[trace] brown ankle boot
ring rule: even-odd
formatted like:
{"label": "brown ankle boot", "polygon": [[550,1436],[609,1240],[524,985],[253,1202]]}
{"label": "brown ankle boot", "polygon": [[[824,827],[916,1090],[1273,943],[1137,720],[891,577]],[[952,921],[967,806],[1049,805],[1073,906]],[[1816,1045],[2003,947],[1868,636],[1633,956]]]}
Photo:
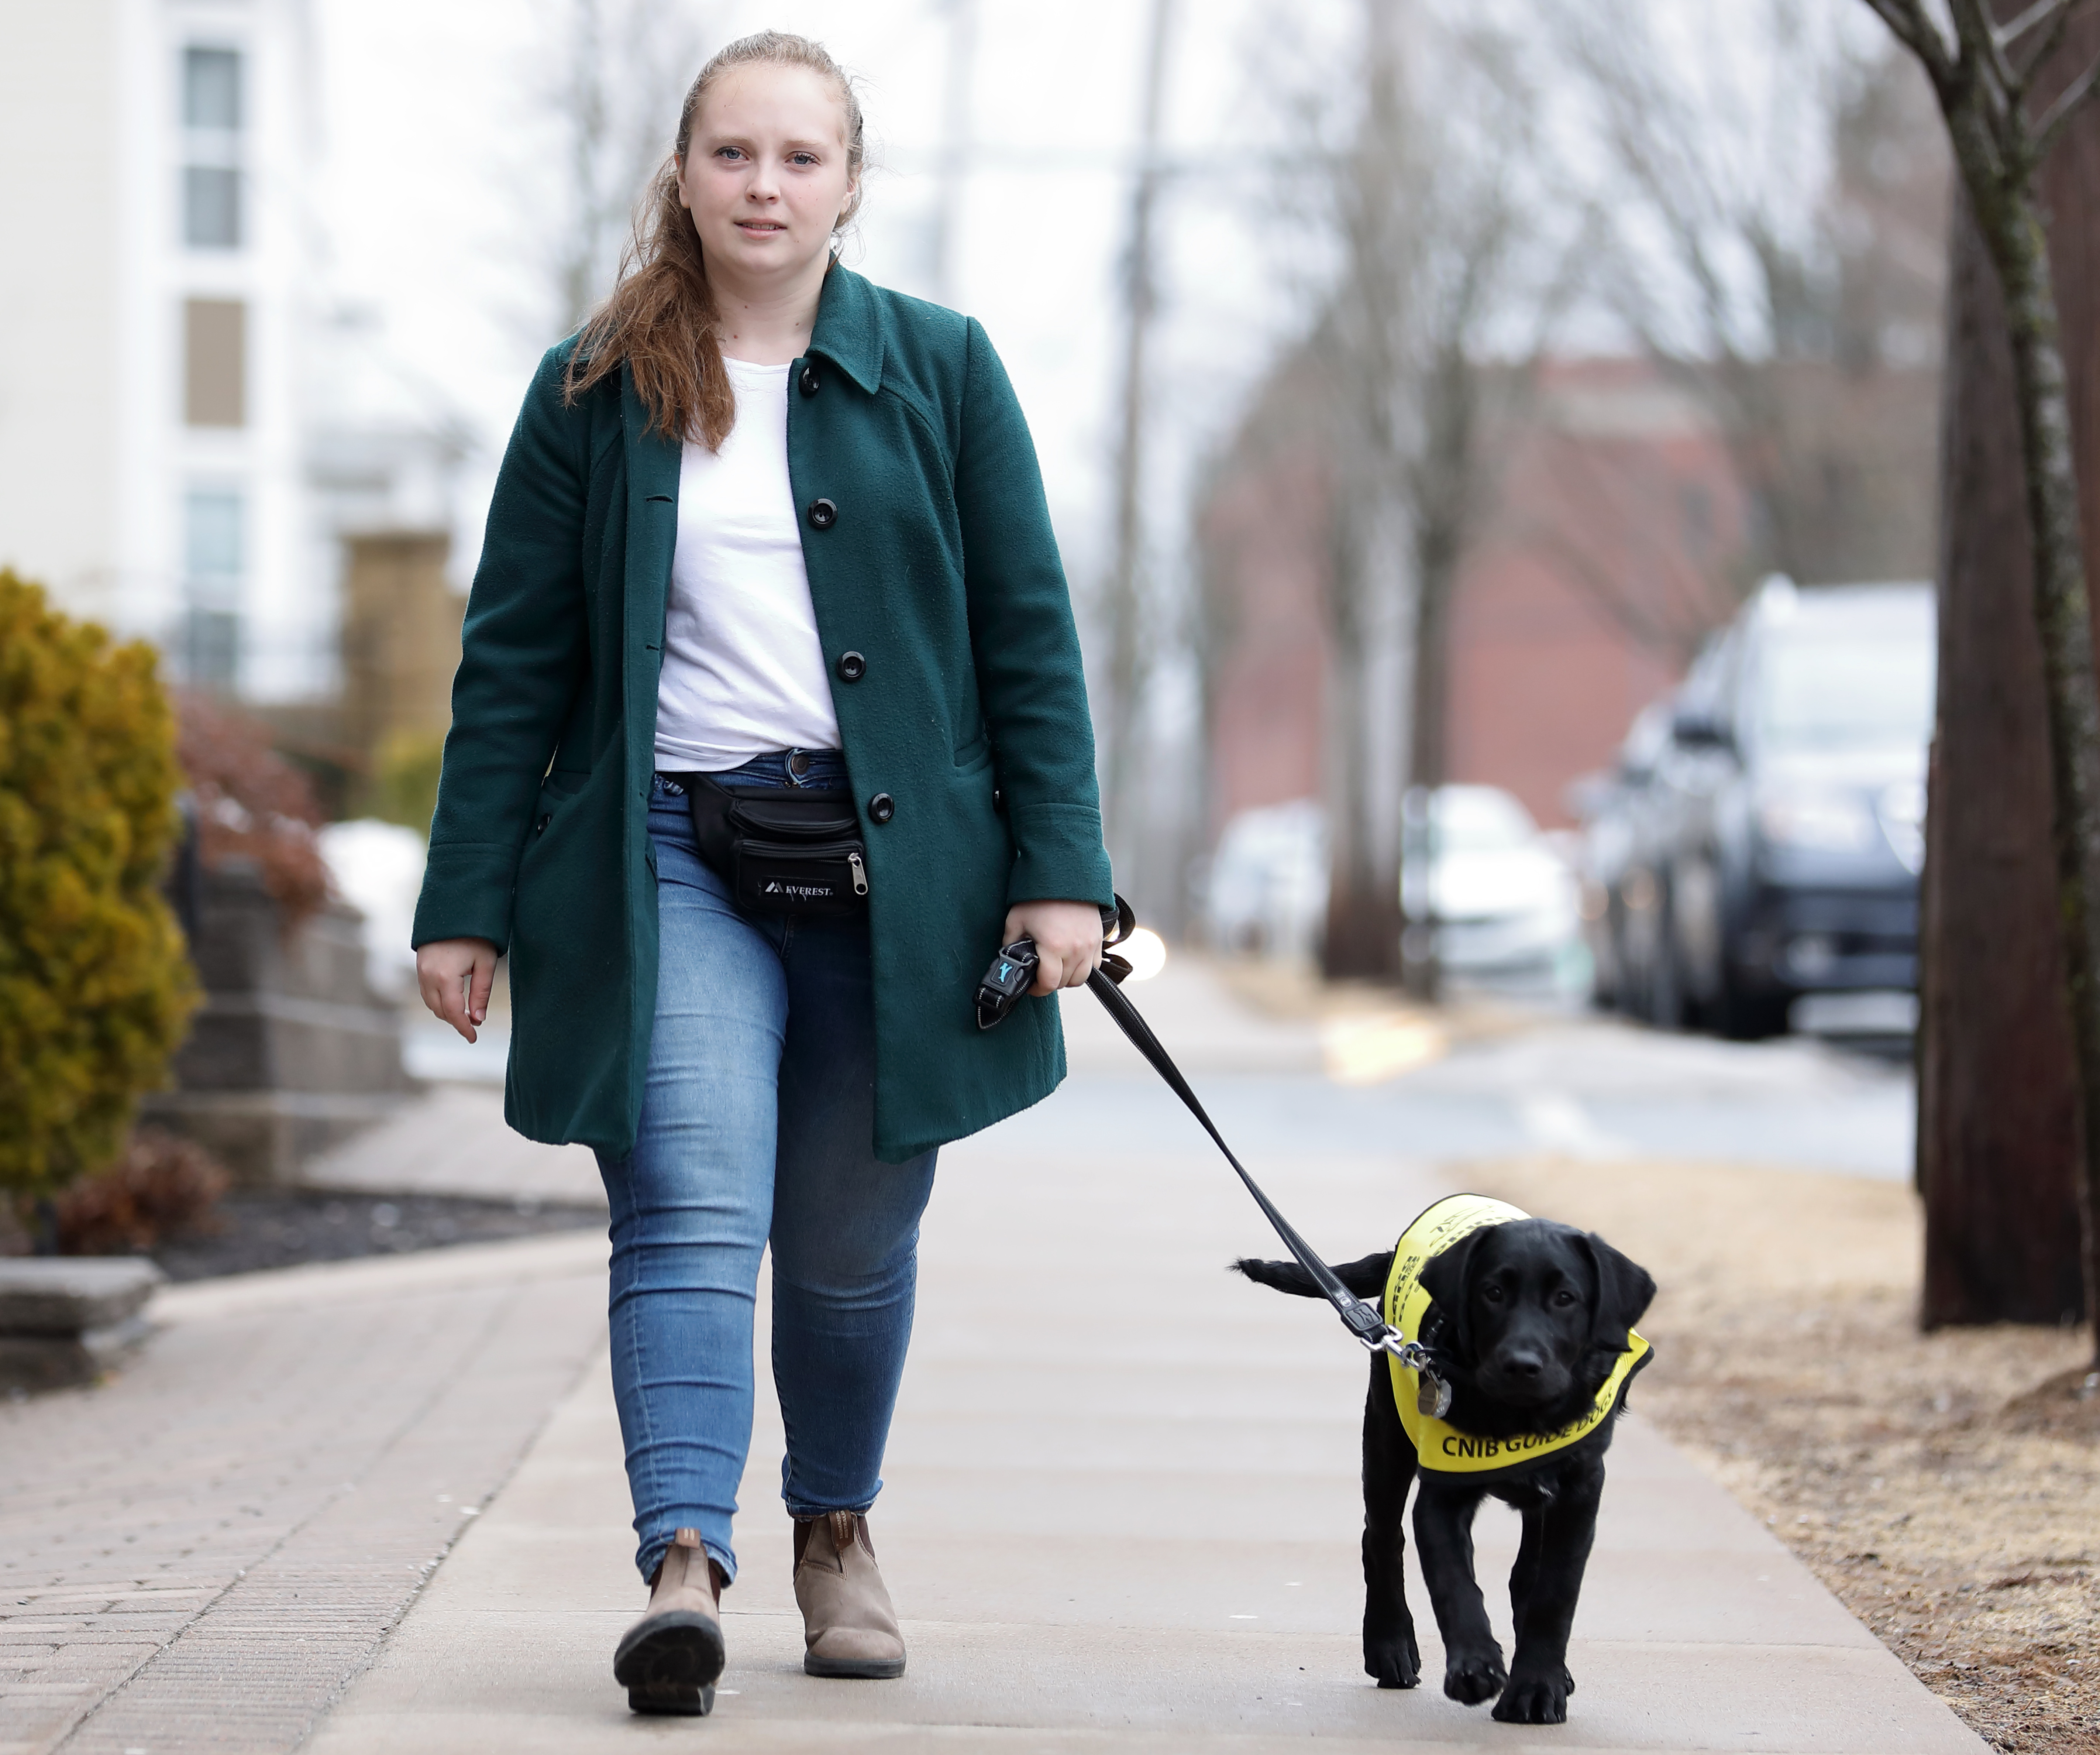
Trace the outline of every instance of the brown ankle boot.
{"label": "brown ankle boot", "polygon": [[864,1515],[838,1510],[814,1519],[796,1522],[794,1589],[805,1623],[805,1672],[812,1676],[874,1679],[900,1677],[905,1670],[905,1650],[894,1611],[878,1568]]}
{"label": "brown ankle boot", "polygon": [[629,1688],[630,1709],[637,1713],[700,1716],[712,1710],[715,1682],[723,1669],[726,1654],[718,1611],[719,1595],[728,1580],[719,1565],[706,1554],[696,1529],[678,1529],[654,1580],[647,1612],[624,1637],[615,1651],[615,1679]]}

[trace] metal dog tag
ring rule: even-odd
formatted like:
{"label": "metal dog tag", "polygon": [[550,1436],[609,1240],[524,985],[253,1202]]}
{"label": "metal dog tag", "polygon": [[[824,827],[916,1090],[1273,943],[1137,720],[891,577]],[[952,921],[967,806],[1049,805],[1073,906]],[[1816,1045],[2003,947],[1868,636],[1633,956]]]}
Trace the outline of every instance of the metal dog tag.
{"label": "metal dog tag", "polygon": [[1418,1373],[1418,1412],[1423,1416],[1440,1418],[1448,1413],[1453,1401],[1453,1389],[1449,1382],[1427,1372]]}

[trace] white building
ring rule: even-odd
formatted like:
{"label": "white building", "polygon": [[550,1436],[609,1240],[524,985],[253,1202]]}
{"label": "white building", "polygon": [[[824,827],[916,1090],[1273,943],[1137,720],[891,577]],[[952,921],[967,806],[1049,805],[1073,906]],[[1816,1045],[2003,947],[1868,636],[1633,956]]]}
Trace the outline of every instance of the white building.
{"label": "white building", "polygon": [[0,562],[50,586],[60,607],[160,643],[176,677],[262,700],[324,692],[333,681],[334,559],[303,481],[307,412],[300,406],[317,240],[307,195],[316,139],[309,0],[0,0],[0,329],[11,341],[0,375]]}

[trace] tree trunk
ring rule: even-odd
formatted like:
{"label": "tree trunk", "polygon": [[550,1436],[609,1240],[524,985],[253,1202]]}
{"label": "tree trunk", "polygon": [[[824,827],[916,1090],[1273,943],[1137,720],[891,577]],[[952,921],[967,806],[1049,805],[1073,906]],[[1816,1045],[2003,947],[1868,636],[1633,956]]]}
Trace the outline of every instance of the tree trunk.
{"label": "tree trunk", "polygon": [[1370,789],[1373,719],[1370,692],[1373,578],[1366,530],[1369,497],[1343,460],[1330,513],[1330,625],[1334,635],[1326,744],[1329,765],[1330,894],[1321,948],[1321,971],[1329,979],[1390,979],[1399,969],[1401,924],[1396,875],[1375,855]]}
{"label": "tree trunk", "polygon": [[[1927,1209],[1925,1324],[2074,1319],[2100,1300],[2080,1271],[2080,1240],[2090,1262],[2100,1194],[2100,1131],[2080,1112],[2100,1091],[2100,1012],[2089,947],[2099,924],[2084,904],[2100,884],[2100,707],[2079,530],[2100,515],[2100,240],[2093,214],[2100,177],[2100,112],[2088,108],[2041,168],[2035,204],[2003,193],[1982,211],[1965,200],[1956,226],[1944,426],[1940,691],[1925,900],[1926,977],[1921,1028],[1918,1170]],[[2074,27],[2055,64],[2055,86],[2100,52],[2100,20]],[[1950,113],[1956,150],[1971,188],[1988,153]]]}
{"label": "tree trunk", "polygon": [[1102,802],[1105,837],[1123,889],[1134,888],[1129,872],[1140,838],[1134,821],[1140,722],[1149,669],[1144,514],[1148,341],[1156,306],[1153,230],[1162,179],[1158,153],[1173,0],[1151,0],[1140,140],[1141,157],[1132,189],[1123,282],[1123,335],[1114,559],[1106,590],[1109,651],[1101,732]]}
{"label": "tree trunk", "polygon": [[1455,551],[1445,561],[1432,552],[1433,544],[1417,542],[1417,598],[1413,641],[1407,792],[1410,806],[1404,813],[1403,853],[1410,906],[1402,939],[1402,985],[1410,997],[1433,1004],[1441,995],[1441,976],[1432,875],[1438,855],[1432,802],[1447,775],[1449,597],[1456,568]]}
{"label": "tree trunk", "polygon": [[1479,394],[1476,369],[1456,341],[1443,350],[1428,387],[1425,413],[1429,431],[1414,502],[1414,555],[1415,580],[1410,729],[1404,860],[1413,870],[1403,888],[1410,899],[1403,945],[1402,984],[1411,997],[1432,1002],[1440,997],[1442,975],[1432,876],[1438,859],[1433,799],[1449,776],[1449,632],[1452,604],[1474,502],[1480,496],[1476,450]]}
{"label": "tree trunk", "polygon": [[1955,219],[1943,424],[1939,695],[1921,921],[1924,968],[1919,1044],[1918,1175],[1927,1218],[1922,1320],[1926,1326],[2007,1320],[2055,1323],[2080,1308],[2080,1236],[2074,1171],[2079,1158],[2078,1094],[2059,933],[2043,662],[2030,599],[2033,568],[2010,349],[1996,276],[1965,200]]}

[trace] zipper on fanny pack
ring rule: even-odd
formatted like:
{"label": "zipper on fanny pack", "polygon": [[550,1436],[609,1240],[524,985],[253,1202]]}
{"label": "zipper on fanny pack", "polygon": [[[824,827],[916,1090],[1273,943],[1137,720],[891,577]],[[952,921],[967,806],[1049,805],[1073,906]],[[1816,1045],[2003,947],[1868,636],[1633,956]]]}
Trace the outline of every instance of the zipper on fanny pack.
{"label": "zipper on fanny pack", "polygon": [[797,864],[829,859],[840,859],[850,867],[857,894],[867,894],[867,876],[861,843],[857,841],[842,840],[824,844],[760,839],[747,836],[739,843],[743,859],[771,860]]}
{"label": "zipper on fanny pack", "polygon": [[805,843],[822,839],[844,841],[854,834],[859,826],[855,817],[843,814],[831,818],[799,822],[792,820],[768,821],[732,809],[729,814],[730,824],[748,842],[766,840],[779,844]]}

